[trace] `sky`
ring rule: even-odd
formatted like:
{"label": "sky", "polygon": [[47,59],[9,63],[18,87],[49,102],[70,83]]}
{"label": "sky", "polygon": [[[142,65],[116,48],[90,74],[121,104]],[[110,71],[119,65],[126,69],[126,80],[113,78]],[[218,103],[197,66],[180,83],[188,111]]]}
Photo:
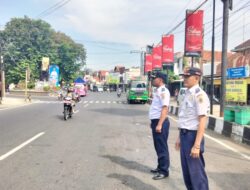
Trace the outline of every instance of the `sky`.
{"label": "sky", "polygon": [[[75,41],[84,45],[86,49],[87,53],[86,67],[96,70],[104,69],[105,70],[111,70],[117,65],[122,65],[126,67],[140,66],[140,53],[130,53],[135,50],[138,52],[145,50],[146,45],[158,44],[161,40],[161,36],[167,33],[184,19],[186,9],[194,9],[206,0],[106,0],[5,0],[0,0],[1,4],[0,9],[0,28],[4,28],[4,25],[14,17],[22,17],[25,15],[31,18],[44,20],[50,24],[53,29],[63,32],[69,36]],[[230,11],[229,26],[229,34],[228,49],[231,50],[238,45],[250,38],[250,0],[234,0],[233,11]],[[204,49],[211,50],[212,12],[212,6],[213,0],[208,0],[201,8],[204,12]],[[221,51],[222,37],[222,20],[223,4],[221,0],[216,0],[216,15],[215,44],[216,50]],[[174,48],[176,52],[184,52],[184,29],[185,25],[183,22],[173,33],[175,36]],[[50,9],[51,7],[56,9]]]}

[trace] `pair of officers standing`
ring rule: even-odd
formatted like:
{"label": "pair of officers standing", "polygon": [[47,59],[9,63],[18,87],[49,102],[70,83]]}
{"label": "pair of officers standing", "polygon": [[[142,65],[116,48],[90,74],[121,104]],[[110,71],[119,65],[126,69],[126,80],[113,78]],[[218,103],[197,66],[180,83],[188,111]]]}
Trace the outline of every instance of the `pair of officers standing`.
{"label": "pair of officers standing", "polygon": [[[205,164],[203,156],[204,150],[204,134],[207,117],[209,110],[209,99],[206,93],[199,87],[199,83],[202,73],[200,69],[191,67],[185,69],[183,74],[184,82],[184,86],[187,88],[184,99],[180,106],[178,115],[179,119],[178,121],[179,135],[175,144],[175,148],[180,151],[181,163],[184,182],[188,190],[208,190],[208,179],[205,170]],[[152,103],[149,112],[149,118],[151,122],[150,126],[152,130],[153,140],[158,160],[158,166],[150,171],[156,175],[152,176],[154,180],[158,180],[163,179],[169,176],[169,169],[170,163],[168,146],[167,142],[169,133],[170,124],[167,116],[168,114],[168,109],[170,102],[170,95],[169,90],[165,87],[166,75],[159,72],[153,76],[153,86],[155,86]]]}

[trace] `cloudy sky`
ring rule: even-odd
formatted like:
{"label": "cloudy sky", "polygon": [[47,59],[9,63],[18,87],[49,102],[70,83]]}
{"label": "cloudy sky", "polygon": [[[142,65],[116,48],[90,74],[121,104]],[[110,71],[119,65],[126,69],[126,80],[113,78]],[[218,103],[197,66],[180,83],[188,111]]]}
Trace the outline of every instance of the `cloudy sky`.
{"label": "cloudy sky", "polygon": [[[147,44],[158,44],[161,39],[161,35],[167,33],[185,18],[185,9],[193,9],[206,0],[108,0],[26,0],[22,1],[18,0],[0,0],[1,4],[0,9],[0,27],[3,28],[6,23],[13,17],[22,17],[26,15],[32,18],[37,18],[42,19],[51,24],[54,29],[65,33],[78,42],[84,44],[87,51],[87,67],[95,69],[113,69],[115,65],[123,65],[127,67],[135,66],[139,66],[140,55],[135,53],[131,55],[132,50],[143,51]],[[250,38],[250,0],[234,0],[234,10],[230,11],[229,32],[229,51],[244,41]],[[208,0],[201,9],[205,10],[204,17],[205,30],[204,33],[204,47],[209,50],[211,49],[212,5],[212,0]],[[222,27],[222,4],[221,0],[216,0],[216,49],[221,51]],[[175,52],[182,51],[184,46],[184,23],[173,32],[175,36]]]}

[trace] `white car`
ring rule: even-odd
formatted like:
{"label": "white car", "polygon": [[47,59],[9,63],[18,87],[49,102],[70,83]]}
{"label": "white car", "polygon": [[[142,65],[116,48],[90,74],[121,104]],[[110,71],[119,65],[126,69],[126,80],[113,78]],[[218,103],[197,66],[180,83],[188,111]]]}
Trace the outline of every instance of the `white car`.
{"label": "white car", "polygon": [[185,93],[187,89],[188,88],[181,88],[179,91],[177,99],[177,105],[180,105],[184,99]]}

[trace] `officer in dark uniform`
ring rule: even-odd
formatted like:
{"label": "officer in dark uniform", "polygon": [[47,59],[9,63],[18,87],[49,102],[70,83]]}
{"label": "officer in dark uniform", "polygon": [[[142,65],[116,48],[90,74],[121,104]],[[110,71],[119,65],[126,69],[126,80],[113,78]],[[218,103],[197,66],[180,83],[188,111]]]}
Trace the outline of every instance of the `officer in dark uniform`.
{"label": "officer in dark uniform", "polygon": [[150,107],[149,114],[149,118],[151,121],[151,126],[154,144],[158,159],[158,165],[156,169],[151,170],[151,172],[155,174],[153,178],[155,180],[159,180],[165,178],[169,176],[169,155],[167,142],[168,138],[169,130],[169,121],[167,117],[168,112],[168,108],[170,100],[170,95],[169,91],[165,86],[164,82],[166,81],[166,75],[162,73],[156,73],[156,75],[152,76],[153,78],[153,84],[156,88],[153,93],[153,98],[152,103]]}
{"label": "officer in dark uniform", "polygon": [[180,131],[179,136],[176,142],[176,149],[180,149],[181,161],[182,168],[185,185],[188,190],[208,190],[208,179],[205,170],[205,164],[203,156],[204,148],[204,137],[203,139],[207,118],[209,111],[209,99],[207,95],[199,86],[200,78],[202,74],[201,70],[197,68],[192,67],[184,70],[184,86],[187,88],[184,99],[181,104],[179,110],[179,127]]}

